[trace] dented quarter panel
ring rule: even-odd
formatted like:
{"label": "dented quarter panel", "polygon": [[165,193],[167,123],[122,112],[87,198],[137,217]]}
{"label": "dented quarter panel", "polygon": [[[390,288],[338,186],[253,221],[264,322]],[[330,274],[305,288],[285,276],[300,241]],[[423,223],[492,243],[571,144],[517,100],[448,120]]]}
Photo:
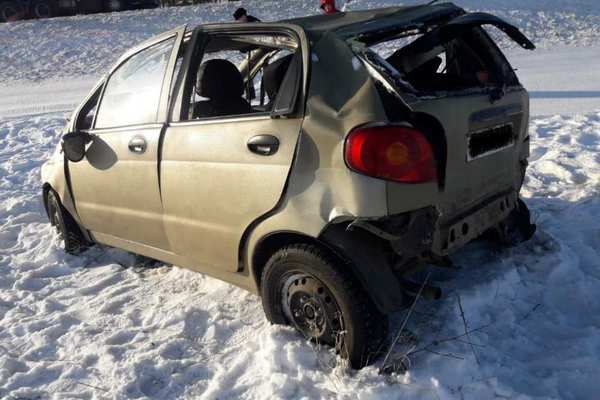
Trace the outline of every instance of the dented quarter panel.
{"label": "dented quarter panel", "polygon": [[302,131],[281,208],[278,212],[258,225],[249,238],[245,261],[251,266],[251,256],[258,241],[271,232],[284,229],[298,232],[313,237],[318,237],[320,233],[332,220],[347,217],[366,216],[375,217],[384,216],[388,213],[385,181],[364,176],[351,171],[345,165],[343,148],[345,135],[357,126],[376,121],[383,122],[387,120],[371,78],[363,65],[354,55],[345,43],[333,34],[325,34],[312,46],[310,71],[311,79]]}

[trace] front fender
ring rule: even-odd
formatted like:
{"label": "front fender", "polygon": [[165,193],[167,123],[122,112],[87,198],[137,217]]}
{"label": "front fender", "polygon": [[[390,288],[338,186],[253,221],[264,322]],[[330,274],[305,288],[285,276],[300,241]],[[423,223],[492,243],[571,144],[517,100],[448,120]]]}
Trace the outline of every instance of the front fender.
{"label": "front fender", "polygon": [[68,174],[68,167],[66,159],[60,150],[60,143],[53,155],[41,168],[41,176],[44,193],[44,207],[46,207],[45,200],[46,191],[50,189],[54,190],[57,194],[63,206],[70,214],[78,224],[82,232],[88,241],[92,241],[87,231],[83,226],[81,221],[77,213],[74,201],[69,187]]}

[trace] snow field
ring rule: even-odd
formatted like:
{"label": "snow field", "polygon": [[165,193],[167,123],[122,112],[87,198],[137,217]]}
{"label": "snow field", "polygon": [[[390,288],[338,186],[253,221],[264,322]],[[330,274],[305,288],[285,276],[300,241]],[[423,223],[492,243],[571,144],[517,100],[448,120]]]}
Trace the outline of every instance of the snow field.
{"label": "snow field", "polygon": [[[358,371],[345,371],[327,349],[316,350],[288,328],[270,326],[262,313],[259,299],[227,284],[177,267],[152,265],[120,250],[96,247],[80,258],[63,254],[57,238],[47,222],[39,196],[39,167],[54,149],[65,116],[57,115],[0,120],[0,217],[0,396],[27,398],[257,398],[370,398],[494,398],[540,398],[591,399],[600,386],[596,378],[600,347],[600,306],[593,300],[600,289],[599,255],[600,241],[598,190],[600,186],[600,112],[569,117],[556,116],[533,119],[531,126],[532,149],[531,166],[523,192],[540,229],[533,240],[509,250],[495,249],[483,241],[470,244],[452,259],[463,268],[455,273],[439,271],[436,276],[446,295],[442,301],[420,303],[408,328],[420,338],[417,347],[464,333],[455,296],[460,295],[470,329],[493,324],[471,335],[481,366],[465,342],[452,341],[430,348],[442,355],[423,351],[411,357],[412,367],[407,375],[378,376],[377,365]],[[403,316],[395,315],[396,325]]]}
{"label": "snow field", "polygon": [[[249,12],[266,21],[273,21],[318,13],[317,0],[287,0],[283,2],[279,0],[246,0],[216,4],[205,4],[194,6],[67,17],[0,24],[0,42],[2,46],[0,57],[0,85],[13,81],[37,81],[60,77],[87,76],[100,76],[127,49],[154,35],[184,24],[196,25],[202,23],[231,21],[234,10],[241,5],[247,8]],[[525,2],[493,0],[483,3],[473,0],[457,2],[464,7],[474,10],[491,12],[517,25],[540,49],[562,44],[573,46],[593,46],[599,44],[600,30],[600,3],[593,0],[582,0],[570,2],[532,0]],[[346,6],[348,10],[408,4],[422,4],[424,1],[370,0],[353,0]],[[498,36],[503,47],[515,45],[503,36]]]}
{"label": "snow field", "polygon": [[[469,245],[453,257],[459,271],[435,270],[434,277],[446,295],[441,301],[420,302],[408,328],[419,339],[396,347],[394,358],[408,348],[423,349],[410,357],[411,369],[407,374],[378,375],[378,364],[360,371],[347,371],[328,349],[316,349],[289,328],[268,325],[257,297],[224,283],[180,268],[154,264],[117,249],[95,247],[80,257],[63,254],[41,204],[39,168],[55,149],[68,112],[115,59],[130,46],[150,36],[183,23],[228,20],[233,10],[242,4],[259,17],[272,20],[316,12],[313,0],[254,1],[0,24],[0,281],[0,399],[104,399],[108,398],[265,399],[355,399],[596,399],[600,388],[600,304],[595,300],[600,290],[600,79],[594,65],[598,64],[600,3],[583,0],[567,2],[557,0],[521,2],[492,0],[484,6],[517,23],[544,50],[530,54],[515,48],[507,54],[532,96],[531,161],[523,192],[539,230],[533,240],[511,249],[497,249],[482,240]],[[442,341],[465,332],[456,299],[460,297],[469,329],[483,328],[469,335],[474,349],[463,340]],[[347,8],[362,8],[393,4],[392,0],[354,0]],[[483,8],[479,2],[468,0],[461,4],[474,9]],[[392,316],[395,328],[400,324],[404,314]]]}

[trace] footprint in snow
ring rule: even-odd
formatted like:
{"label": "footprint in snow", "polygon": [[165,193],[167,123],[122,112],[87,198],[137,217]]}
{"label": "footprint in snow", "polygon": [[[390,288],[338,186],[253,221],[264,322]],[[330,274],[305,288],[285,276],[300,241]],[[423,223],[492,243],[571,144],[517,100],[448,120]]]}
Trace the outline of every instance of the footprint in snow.
{"label": "footprint in snow", "polygon": [[587,134],[581,134],[577,139],[578,143],[585,146],[594,146],[598,144],[600,140],[600,139],[597,134],[589,133],[585,133]]}
{"label": "footprint in snow", "polygon": [[109,337],[105,342],[108,345],[123,345],[128,343],[132,341],[134,338],[136,334],[134,332],[128,331],[121,331]]}
{"label": "footprint in snow", "polygon": [[143,377],[139,386],[141,392],[145,395],[149,397],[153,397],[159,394],[159,392],[165,387],[165,383],[162,379],[153,376]]}

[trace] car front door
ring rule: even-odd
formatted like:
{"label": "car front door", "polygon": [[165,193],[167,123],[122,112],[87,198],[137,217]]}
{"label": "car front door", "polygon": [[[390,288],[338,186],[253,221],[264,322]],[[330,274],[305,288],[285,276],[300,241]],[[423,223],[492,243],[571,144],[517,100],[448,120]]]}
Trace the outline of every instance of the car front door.
{"label": "car front door", "polygon": [[[78,129],[88,130],[92,139],[87,149],[85,158],[80,162],[68,164],[72,190],[78,215],[86,228],[101,242],[123,246],[118,239],[141,244],[168,251],[170,246],[164,231],[157,165],[160,137],[165,125],[170,88],[177,55],[185,31],[184,27],[162,35],[151,42],[123,57],[108,77],[106,81],[82,108],[76,122]],[[98,104],[94,105],[94,97],[99,98]]]}
{"label": "car front door", "polygon": [[[182,76],[183,106],[174,112],[178,121],[169,123],[165,136],[160,165],[165,227],[174,253],[185,258],[189,266],[218,271],[236,271],[238,267],[239,247],[244,233],[252,223],[275,208],[282,195],[293,158],[302,123],[302,101],[306,80],[306,49],[302,47],[301,32],[262,35],[261,33],[233,32],[201,35],[196,44],[205,50],[193,53],[186,76]],[[245,63],[238,63],[252,53],[252,43],[273,43],[275,55],[270,59],[274,69],[281,64],[288,65],[285,75],[281,69],[272,74],[284,77],[277,94],[271,92],[269,101],[263,101],[265,90],[254,90],[249,87],[260,89],[263,71],[248,79],[248,70],[256,69],[256,62],[270,63],[260,59]],[[245,94],[237,85],[234,91],[239,95],[230,97],[222,111],[218,102],[214,105],[210,96],[228,97],[227,92],[233,90],[230,84],[236,74],[202,67],[199,60],[205,61],[219,59],[221,69],[226,69],[223,60],[229,60],[245,73]],[[188,100],[191,90],[185,91],[191,88],[210,99],[193,104],[195,100]],[[200,87],[218,81],[219,87],[208,90]],[[214,74],[198,80],[197,71]],[[251,102],[252,110],[242,111]],[[197,116],[191,109],[201,109]]]}

